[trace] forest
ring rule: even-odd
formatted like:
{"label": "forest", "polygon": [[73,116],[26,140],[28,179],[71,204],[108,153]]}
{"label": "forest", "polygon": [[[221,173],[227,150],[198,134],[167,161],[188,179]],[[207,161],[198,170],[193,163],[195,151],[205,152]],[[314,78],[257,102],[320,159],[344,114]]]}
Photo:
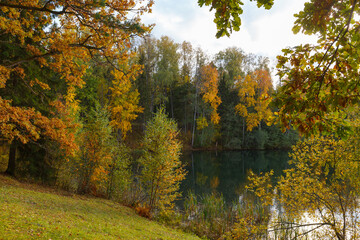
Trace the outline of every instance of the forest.
{"label": "forest", "polygon": [[[110,0],[0,0],[0,171],[19,179],[50,185],[70,192],[110,199],[133,208],[139,215],[182,228],[211,239],[257,239],[268,237],[275,239],[296,239],[306,235],[323,239],[356,239],[359,235],[359,166],[358,108],[360,81],[359,63],[360,47],[359,21],[360,6],[357,0],[312,0],[304,5],[304,10],[296,14],[293,32],[314,35],[318,38],[317,43],[285,48],[277,59],[276,71],[281,81],[274,86],[268,57],[245,52],[239,47],[229,47],[211,55],[187,41],[179,43],[165,34],[158,39],[151,34],[152,26],[141,23],[141,16],[152,11],[154,1]],[[215,194],[200,198],[190,194],[184,197],[184,210],[178,210],[174,202],[181,197],[180,185],[187,173],[180,157],[183,151],[208,150],[244,150],[291,149],[289,167],[281,176],[274,177],[271,171],[263,174],[248,173],[247,199],[232,206],[225,204],[221,196]],[[238,0],[224,1],[198,0],[199,7],[210,6],[215,12],[214,19],[219,39],[241,29],[242,2]],[[270,211],[274,201],[279,201],[286,214],[275,216]],[[256,0],[258,8],[271,9],[275,0]],[[312,219],[310,223],[303,220],[305,215]]]}

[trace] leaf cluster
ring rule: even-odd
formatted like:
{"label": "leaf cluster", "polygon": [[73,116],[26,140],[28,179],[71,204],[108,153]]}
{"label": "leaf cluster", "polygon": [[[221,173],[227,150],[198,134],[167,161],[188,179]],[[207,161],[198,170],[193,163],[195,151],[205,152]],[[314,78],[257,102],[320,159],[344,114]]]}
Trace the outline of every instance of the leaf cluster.
{"label": "leaf cluster", "polygon": [[360,11],[358,1],[322,1],[314,0],[305,4],[305,10],[296,15],[297,19],[293,29],[295,33],[301,31],[307,34],[318,34],[318,41],[317,45],[301,45],[293,48],[283,49],[283,56],[278,56],[278,74],[281,80],[281,84],[276,97],[276,101],[280,109],[279,114],[282,125],[288,128],[290,123],[298,128],[303,133],[310,134],[324,131],[341,133],[349,128],[343,108],[359,103],[359,66],[358,62],[360,38],[359,31],[359,23],[356,18]]}
{"label": "leaf cluster", "polygon": [[[219,38],[225,36],[225,35],[229,37],[233,30],[236,31],[240,31],[241,21],[240,15],[244,12],[241,6],[243,2],[239,0],[233,0],[229,1],[223,0],[197,0],[200,7],[206,6],[210,6],[210,12],[215,8],[215,13],[214,22],[217,26],[217,30],[216,37]],[[266,9],[270,9],[272,7],[274,0],[250,0],[252,1],[256,1],[258,8],[263,7]]]}

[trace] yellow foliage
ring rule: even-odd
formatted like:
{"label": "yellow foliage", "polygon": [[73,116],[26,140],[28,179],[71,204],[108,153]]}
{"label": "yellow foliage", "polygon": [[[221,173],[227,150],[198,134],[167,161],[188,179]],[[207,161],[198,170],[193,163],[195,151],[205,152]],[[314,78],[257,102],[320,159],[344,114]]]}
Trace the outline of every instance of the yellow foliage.
{"label": "yellow foliage", "polygon": [[[305,215],[314,222],[313,227],[314,234],[320,239],[357,239],[360,237],[357,231],[360,228],[358,220],[359,208],[358,200],[360,185],[360,164],[358,160],[359,152],[358,146],[360,142],[357,132],[355,134],[346,140],[338,139],[331,137],[315,136],[298,143],[293,149],[290,162],[291,168],[284,170],[285,175],[282,176],[276,186],[277,192],[280,194],[275,195],[269,180],[271,173],[260,176],[251,175],[248,188],[252,190],[269,206],[275,197],[278,199],[284,209],[284,215],[293,221],[288,224],[295,224],[298,230],[308,232],[302,229],[309,222],[301,222]],[[279,226],[277,222],[269,224],[270,230]]]}
{"label": "yellow foliage", "polygon": [[135,65],[127,70],[126,75],[124,72],[117,70],[113,70],[114,79],[112,83],[113,87],[110,88],[111,94],[110,111],[112,120],[110,124],[116,129],[120,129],[122,133],[122,137],[125,138],[128,132],[131,131],[131,122],[136,119],[139,113],[143,112],[143,108],[138,105],[139,101],[139,92],[133,87],[132,82],[140,72],[141,67],[139,65]]}
{"label": "yellow foliage", "polygon": [[[254,127],[259,126],[263,119],[269,127],[273,122],[274,119],[272,111],[268,107],[272,99],[269,95],[269,91],[272,89],[271,78],[269,73],[265,70],[256,70],[252,75],[248,75],[241,81],[239,81],[239,88],[238,95],[240,98],[240,102],[235,107],[236,113],[245,118],[246,118],[247,128],[248,131],[252,131]],[[249,112],[252,107],[253,111]]]}
{"label": "yellow foliage", "polygon": [[6,86],[6,82],[9,78],[10,77],[11,69],[8,68],[4,66],[0,65],[0,88],[4,88]]}
{"label": "yellow foliage", "polygon": [[202,117],[197,118],[196,122],[197,126],[197,129],[201,130],[202,129],[206,128],[208,125],[208,123],[205,117],[204,116],[200,116]]}
{"label": "yellow foliage", "polygon": [[201,68],[201,75],[202,83],[200,91],[203,95],[202,96],[204,102],[209,104],[212,110],[211,114],[210,119],[213,124],[218,124],[220,121],[220,117],[218,113],[217,114],[217,109],[221,102],[221,100],[219,96],[218,95],[218,73],[216,69],[216,68],[211,65],[206,65]]}

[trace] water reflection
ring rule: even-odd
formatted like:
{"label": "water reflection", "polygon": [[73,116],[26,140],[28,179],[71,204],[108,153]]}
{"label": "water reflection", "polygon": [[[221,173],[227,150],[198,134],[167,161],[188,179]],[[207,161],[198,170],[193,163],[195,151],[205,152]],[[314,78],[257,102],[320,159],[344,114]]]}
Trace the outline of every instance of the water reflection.
{"label": "water reflection", "polygon": [[272,170],[273,168],[275,176],[279,176],[287,166],[287,162],[289,159],[287,151],[252,151],[224,151],[220,152],[204,151],[191,152],[183,154],[183,162],[186,163],[188,174],[181,187],[181,190],[185,196],[189,190],[199,196],[216,192],[222,193],[226,201],[229,203],[237,199],[244,190],[246,182],[248,169],[252,169],[256,173],[264,172]]}

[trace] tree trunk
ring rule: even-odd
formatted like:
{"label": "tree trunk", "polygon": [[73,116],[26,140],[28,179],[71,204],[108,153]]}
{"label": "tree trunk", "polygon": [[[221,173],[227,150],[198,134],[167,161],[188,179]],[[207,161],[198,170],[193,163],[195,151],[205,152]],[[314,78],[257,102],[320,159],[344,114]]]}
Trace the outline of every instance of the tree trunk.
{"label": "tree trunk", "polygon": [[13,142],[10,146],[9,154],[9,158],[7,170],[4,172],[7,174],[14,176],[15,172],[16,162],[16,144]]}
{"label": "tree trunk", "polygon": [[184,131],[186,135],[187,131],[187,109],[186,98],[184,104],[185,105],[184,108],[184,112],[185,110],[184,114],[185,118],[184,116]]}
{"label": "tree trunk", "polygon": [[242,143],[243,141],[243,146],[241,147],[244,147],[245,141],[245,118],[243,118],[243,137],[242,141],[243,139]]}
{"label": "tree trunk", "polygon": [[191,145],[193,148],[194,144],[195,132],[196,125],[196,121],[197,107],[197,103],[195,99],[194,117],[193,127],[192,136],[192,140]]}
{"label": "tree trunk", "polygon": [[194,114],[194,120],[193,125],[192,136],[192,140],[191,145],[193,148],[194,144],[195,132],[196,127],[196,123],[197,107],[197,103],[198,89],[195,85],[195,99]]}
{"label": "tree trunk", "polygon": [[172,90],[170,90],[170,100],[171,114],[171,118],[174,119],[174,110],[173,101]]}

